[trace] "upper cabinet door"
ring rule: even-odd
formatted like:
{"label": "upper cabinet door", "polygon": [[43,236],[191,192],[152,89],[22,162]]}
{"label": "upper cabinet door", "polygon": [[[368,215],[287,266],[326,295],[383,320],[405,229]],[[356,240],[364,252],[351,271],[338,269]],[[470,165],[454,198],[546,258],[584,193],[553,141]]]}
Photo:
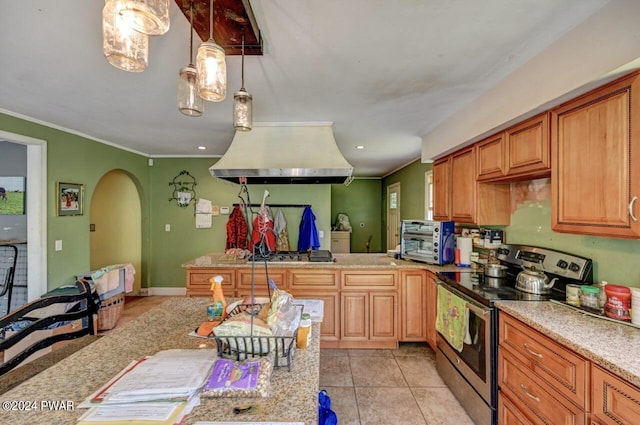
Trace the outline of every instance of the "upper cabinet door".
{"label": "upper cabinet door", "polygon": [[612,237],[635,238],[640,237],[640,226],[636,218],[640,216],[640,206],[637,200],[640,194],[640,77],[635,73],[554,109],[552,114],[552,227],[555,231]]}
{"label": "upper cabinet door", "polygon": [[475,223],[476,191],[475,151],[473,146],[456,152],[450,156],[451,160],[451,219],[456,222],[471,223]]}
{"label": "upper cabinet door", "polygon": [[434,197],[433,206],[433,216],[434,220],[447,221],[451,219],[450,206],[450,176],[449,157],[435,161],[432,168],[433,174],[433,193]]}
{"label": "upper cabinet door", "polygon": [[544,113],[515,126],[510,128],[505,131],[505,143],[506,145],[505,156],[506,169],[505,174],[508,176],[527,175],[527,178],[539,176],[540,177],[548,177],[550,173],[549,130],[549,113]]}
{"label": "upper cabinet door", "polygon": [[506,172],[505,155],[504,131],[493,136],[481,141],[476,144],[477,154],[477,162],[478,180],[482,181],[490,179],[499,179],[505,176]]}

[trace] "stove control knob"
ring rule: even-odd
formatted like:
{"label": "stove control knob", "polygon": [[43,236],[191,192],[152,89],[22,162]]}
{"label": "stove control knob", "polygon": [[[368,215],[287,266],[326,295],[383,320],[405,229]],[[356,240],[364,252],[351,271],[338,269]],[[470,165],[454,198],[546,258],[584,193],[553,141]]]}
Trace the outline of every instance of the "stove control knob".
{"label": "stove control knob", "polygon": [[505,255],[505,256],[509,254],[509,250],[505,248],[498,248],[497,253],[500,255]]}
{"label": "stove control knob", "polygon": [[557,264],[557,268],[558,267],[561,269],[566,269],[568,267],[568,263],[567,262],[563,260],[559,260]]}
{"label": "stove control knob", "polygon": [[569,266],[569,270],[573,272],[578,272],[580,270],[580,266],[577,264],[572,262]]}

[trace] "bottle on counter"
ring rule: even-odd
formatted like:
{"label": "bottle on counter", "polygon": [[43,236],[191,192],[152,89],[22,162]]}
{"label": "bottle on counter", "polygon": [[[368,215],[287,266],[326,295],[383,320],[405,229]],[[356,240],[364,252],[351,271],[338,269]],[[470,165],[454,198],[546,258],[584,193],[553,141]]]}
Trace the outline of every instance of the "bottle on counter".
{"label": "bottle on counter", "polygon": [[224,295],[222,287],[223,277],[221,276],[216,276],[208,280],[211,284],[211,288],[213,295],[213,302],[207,306],[207,317],[209,321],[220,321],[224,319],[227,314],[226,310],[227,304],[226,299]]}
{"label": "bottle on counter", "polygon": [[587,285],[582,285],[580,288],[580,306],[588,310],[594,311],[599,311],[600,307],[600,290],[598,287]]}
{"label": "bottle on counter", "polygon": [[302,319],[298,328],[296,344],[297,348],[304,349],[308,347],[310,343],[311,337],[311,323],[312,325],[311,317],[309,313],[303,313],[301,319]]}

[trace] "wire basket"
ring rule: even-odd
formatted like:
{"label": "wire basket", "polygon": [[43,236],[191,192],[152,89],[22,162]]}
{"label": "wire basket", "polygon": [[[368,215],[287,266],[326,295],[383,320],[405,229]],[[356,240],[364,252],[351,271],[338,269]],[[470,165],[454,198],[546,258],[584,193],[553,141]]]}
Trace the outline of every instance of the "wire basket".
{"label": "wire basket", "polygon": [[[294,353],[296,348],[297,330],[296,328],[292,335],[284,336],[255,336],[250,335],[242,336],[213,336],[216,342],[218,355],[220,357],[231,358],[238,361],[256,357],[270,356],[275,367],[287,367],[290,372]],[[261,304],[240,304],[233,309],[223,321],[223,322],[236,315],[250,309],[264,306]],[[301,318],[303,309],[303,305],[294,305],[297,311],[297,315]],[[259,310],[251,314],[255,316]]]}
{"label": "wire basket", "polygon": [[125,298],[124,293],[120,293],[116,295],[101,301],[98,313],[97,324],[98,330],[109,330],[115,327],[119,319],[124,308]]}

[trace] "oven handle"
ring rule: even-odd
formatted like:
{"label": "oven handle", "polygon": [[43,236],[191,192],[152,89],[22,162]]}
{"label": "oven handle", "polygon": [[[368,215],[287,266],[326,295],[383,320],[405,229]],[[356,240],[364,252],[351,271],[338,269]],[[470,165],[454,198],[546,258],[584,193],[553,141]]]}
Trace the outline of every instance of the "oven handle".
{"label": "oven handle", "polygon": [[485,316],[489,314],[491,310],[485,306],[481,306],[471,301],[468,296],[464,295],[459,291],[451,287],[441,280],[437,280],[436,283],[444,287],[448,291],[461,298],[466,302],[466,307],[477,315],[480,316]]}

